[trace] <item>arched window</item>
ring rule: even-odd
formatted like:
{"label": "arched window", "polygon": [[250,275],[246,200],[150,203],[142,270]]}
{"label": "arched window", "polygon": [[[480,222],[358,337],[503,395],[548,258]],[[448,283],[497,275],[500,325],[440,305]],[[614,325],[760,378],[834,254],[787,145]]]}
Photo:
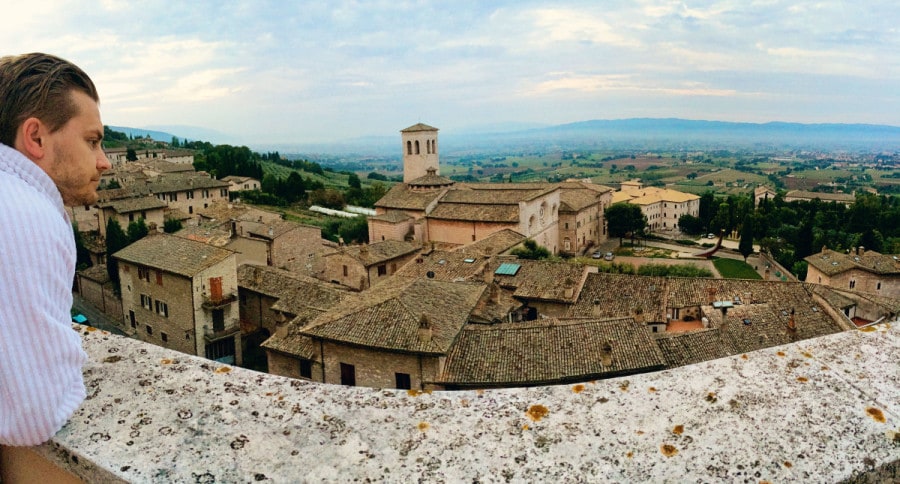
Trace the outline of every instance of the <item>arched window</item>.
{"label": "arched window", "polygon": [[407,154],[412,154],[412,143],[411,141],[407,141]]}
{"label": "arched window", "polygon": [[431,145],[430,140],[426,140],[426,152],[427,154],[431,154]]}
{"label": "arched window", "polygon": [[415,143],[415,154],[420,154],[420,144],[418,140],[416,140]]}

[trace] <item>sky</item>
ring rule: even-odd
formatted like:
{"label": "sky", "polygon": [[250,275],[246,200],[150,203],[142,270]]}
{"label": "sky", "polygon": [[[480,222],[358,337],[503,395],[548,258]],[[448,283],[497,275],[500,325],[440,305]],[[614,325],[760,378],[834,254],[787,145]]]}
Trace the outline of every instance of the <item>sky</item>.
{"label": "sky", "polygon": [[1,2],[0,56],[43,50],[79,64],[93,79],[101,94],[101,114],[105,124],[140,128],[180,125],[208,128],[223,134],[222,143],[292,143],[331,142],[367,136],[399,136],[398,131],[421,121],[445,132],[472,133],[514,123],[552,125],[596,119],[675,118],[751,122],[864,123],[900,126],[900,1],[795,1],[761,0],[693,1],[640,0],[580,1],[386,1],[129,1],[125,0]]}

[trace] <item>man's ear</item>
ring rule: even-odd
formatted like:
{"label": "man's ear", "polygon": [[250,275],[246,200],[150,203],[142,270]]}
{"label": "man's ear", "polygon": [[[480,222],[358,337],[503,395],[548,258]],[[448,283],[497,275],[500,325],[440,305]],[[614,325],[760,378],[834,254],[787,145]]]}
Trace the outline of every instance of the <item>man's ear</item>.
{"label": "man's ear", "polygon": [[46,136],[48,133],[47,126],[36,117],[29,117],[20,126],[18,130],[15,144],[15,148],[33,161],[37,162],[45,157],[47,149],[46,143],[47,141]]}

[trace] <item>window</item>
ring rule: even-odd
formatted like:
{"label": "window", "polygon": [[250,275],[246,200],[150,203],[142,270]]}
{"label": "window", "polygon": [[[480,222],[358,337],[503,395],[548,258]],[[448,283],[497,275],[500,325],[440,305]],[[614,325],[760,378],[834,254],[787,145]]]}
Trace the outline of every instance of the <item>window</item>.
{"label": "window", "polygon": [[170,202],[174,202],[178,200],[177,193],[170,193],[169,196],[169,200]]}
{"label": "window", "polygon": [[150,325],[146,325],[146,331],[148,335],[152,335],[153,333],[153,329]]}
{"label": "window", "polygon": [[880,290],[881,288],[881,282],[879,281],[876,286],[876,290]]}
{"label": "window", "polygon": [[134,215],[133,213],[129,213],[128,216],[129,222],[134,222]]}
{"label": "window", "polygon": [[312,378],[312,361],[307,359],[300,359],[299,368],[299,373],[301,377],[306,378]]}
{"label": "window", "polygon": [[379,276],[383,276],[387,274],[387,270],[386,265],[382,264],[377,266],[377,275]]}
{"label": "window", "polygon": [[188,209],[189,207],[189,214],[193,214],[193,206],[189,206]]}
{"label": "window", "polygon": [[216,332],[223,331],[224,329],[224,309],[216,309],[212,311],[213,330]]}
{"label": "window", "polygon": [[132,328],[136,328],[136,321],[135,314],[133,310],[129,310],[129,318],[130,324]]}
{"label": "window", "polygon": [[348,276],[348,267],[347,265],[343,265],[343,276],[346,277]]}
{"label": "window", "polygon": [[155,270],[156,282],[156,284],[162,286],[162,271],[158,270]]}
{"label": "window", "polygon": [[411,389],[411,382],[410,375],[405,373],[395,373],[396,387],[398,389]]}
{"label": "window", "polygon": [[148,310],[152,310],[152,298],[148,295],[142,294],[140,295],[141,303],[142,307]]}
{"label": "window", "polygon": [[156,313],[164,317],[168,317],[168,310],[167,303],[158,300],[156,301],[155,302],[155,309]]}
{"label": "window", "polygon": [[849,284],[849,288],[854,290],[856,281],[854,280],[850,280]]}
{"label": "window", "polygon": [[407,154],[412,154],[412,143],[411,141],[407,141]]}
{"label": "window", "polygon": [[167,333],[163,332],[161,332],[160,335],[163,342],[167,342],[168,341],[168,337]]}
{"label": "window", "polygon": [[228,190],[224,188],[220,189],[220,196],[223,197],[227,197],[228,195]]}
{"label": "window", "polygon": [[186,195],[186,199],[194,199],[194,192],[192,191],[188,191],[184,194]]}
{"label": "window", "polygon": [[141,266],[138,266],[138,278],[147,281],[145,282],[149,282],[150,278],[149,274],[150,272],[149,268]]}
{"label": "window", "polygon": [[341,385],[356,386],[355,370],[355,366],[350,364],[340,363],[341,379]]}
{"label": "window", "polygon": [[415,154],[420,154],[420,144],[418,140],[416,140],[415,143]]}

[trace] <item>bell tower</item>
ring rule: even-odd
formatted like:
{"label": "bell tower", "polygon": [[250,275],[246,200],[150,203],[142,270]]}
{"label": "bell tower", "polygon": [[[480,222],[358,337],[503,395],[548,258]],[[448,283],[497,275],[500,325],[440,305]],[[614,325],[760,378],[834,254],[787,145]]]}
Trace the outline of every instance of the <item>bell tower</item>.
{"label": "bell tower", "polygon": [[404,175],[402,180],[406,183],[426,175],[431,167],[439,176],[439,159],[437,145],[437,135],[438,129],[421,123],[419,123],[401,130]]}

